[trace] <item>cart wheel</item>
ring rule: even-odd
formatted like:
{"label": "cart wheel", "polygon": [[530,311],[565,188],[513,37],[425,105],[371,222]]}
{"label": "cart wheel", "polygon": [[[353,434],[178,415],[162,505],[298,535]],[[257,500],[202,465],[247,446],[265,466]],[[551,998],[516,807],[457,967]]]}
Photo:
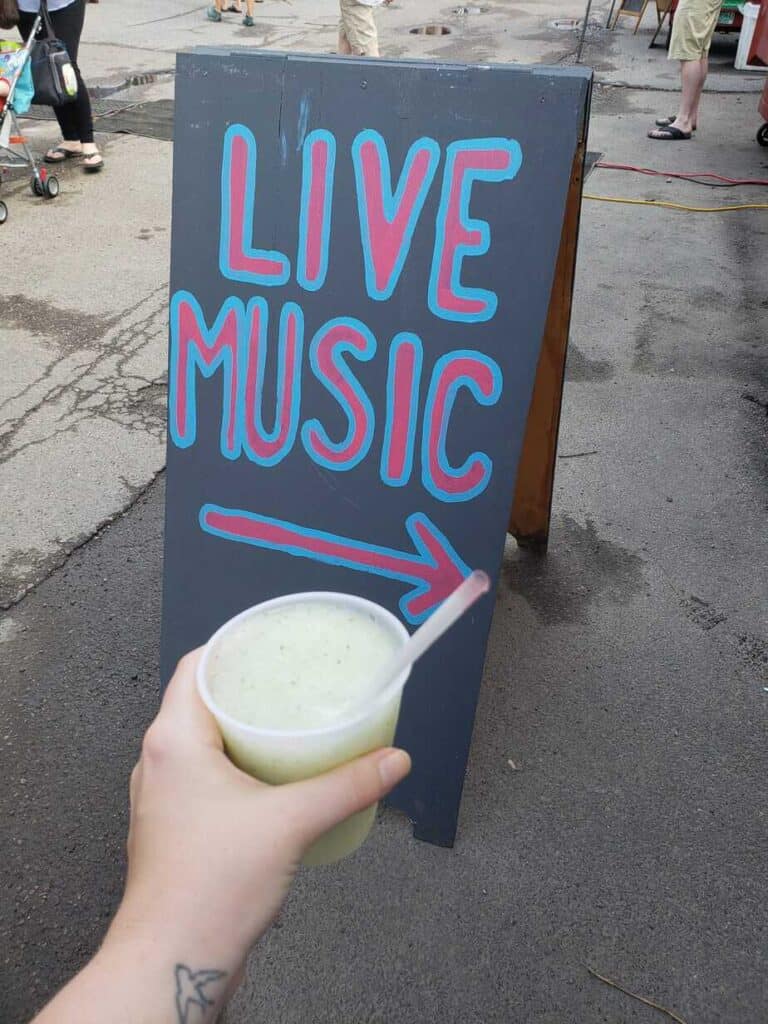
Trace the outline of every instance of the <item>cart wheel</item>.
{"label": "cart wheel", "polygon": [[768,122],[764,123],[758,131],[756,138],[759,145],[766,147],[768,147]]}
{"label": "cart wheel", "polygon": [[55,199],[59,194],[60,188],[58,180],[54,175],[48,175],[43,184],[43,194],[46,199]]}
{"label": "cart wheel", "polygon": [[6,205],[3,201],[0,201],[0,225],[4,224],[8,217],[8,209]]}
{"label": "cart wheel", "polygon": [[41,197],[44,194],[42,181],[37,175],[33,175],[30,181],[30,187],[34,195]]}

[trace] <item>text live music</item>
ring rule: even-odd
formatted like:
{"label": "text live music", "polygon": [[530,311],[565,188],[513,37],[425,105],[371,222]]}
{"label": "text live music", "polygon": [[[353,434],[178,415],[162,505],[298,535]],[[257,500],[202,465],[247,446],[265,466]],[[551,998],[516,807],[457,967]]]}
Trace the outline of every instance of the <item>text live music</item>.
{"label": "text live music", "polygon": [[[428,366],[421,337],[404,329],[388,340],[385,408],[375,409],[354,368],[377,357],[380,342],[362,320],[341,315],[319,325],[307,325],[301,304],[286,301],[278,312],[271,310],[264,291],[295,281],[306,293],[317,293],[326,282],[332,233],[337,146],[333,134],[322,129],[311,132],[303,143],[298,245],[294,266],[286,253],[258,248],[258,204],[269,201],[258,193],[258,145],[250,129],[237,123],[227,128],[222,148],[219,271],[225,279],[249,285],[258,293],[247,301],[233,295],[214,314],[207,317],[193,293],[181,289],[172,296],[170,318],[169,434],[173,445],[187,449],[197,441],[197,379],[218,376],[222,387],[220,450],[226,460],[247,459],[262,467],[275,467],[299,444],[317,466],[336,472],[351,470],[369,456],[376,436],[381,483],[392,488],[407,486],[418,464],[422,484],[433,498],[448,503],[472,501],[486,490],[494,470],[491,458],[483,451],[471,452],[459,466],[448,461],[448,438],[456,398],[463,390],[479,408],[495,405],[502,398],[503,372],[494,358],[469,346],[442,354]],[[466,324],[468,331],[495,318],[499,300],[494,292],[461,284],[464,260],[482,258],[491,247],[491,227],[469,214],[473,184],[511,182],[519,171],[523,156],[517,141],[501,138],[460,139],[444,148],[428,137],[415,140],[394,183],[385,139],[369,129],[358,133],[351,147],[366,292],[373,302],[387,302],[395,294],[426,199],[443,166],[426,303],[435,320]],[[337,403],[347,425],[346,436],[334,440],[319,419],[302,415],[302,377],[309,371]],[[232,524],[223,524],[223,510],[211,505],[201,513],[201,528],[221,536],[231,535]],[[268,347],[276,344],[275,384],[265,382]],[[264,394],[276,395],[271,426],[265,425]]]}

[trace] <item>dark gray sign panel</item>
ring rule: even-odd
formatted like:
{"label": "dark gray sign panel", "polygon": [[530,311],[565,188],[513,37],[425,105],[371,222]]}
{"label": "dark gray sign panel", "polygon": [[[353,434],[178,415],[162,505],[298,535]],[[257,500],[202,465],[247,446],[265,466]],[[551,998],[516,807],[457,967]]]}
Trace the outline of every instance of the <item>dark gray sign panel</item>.
{"label": "dark gray sign panel", "polygon": [[[590,73],[580,69],[455,66],[297,56],[255,51],[205,50],[179,56],[177,76],[170,320],[169,425],[162,672],[167,681],[180,654],[204,641],[224,620],[253,603],[301,589],[359,593],[390,608],[414,629],[473,567],[498,577],[516,474],[553,280],[572,164],[589,101]],[[448,846],[453,841],[493,605],[488,597],[417,666],[405,695],[398,741],[413,754],[414,772],[390,800],[414,820],[416,836]]]}

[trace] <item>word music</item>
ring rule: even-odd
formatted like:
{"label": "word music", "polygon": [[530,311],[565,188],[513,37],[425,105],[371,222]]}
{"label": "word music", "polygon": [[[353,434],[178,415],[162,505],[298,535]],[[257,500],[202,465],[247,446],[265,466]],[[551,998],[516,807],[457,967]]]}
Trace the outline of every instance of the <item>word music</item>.
{"label": "word music", "polygon": [[[466,347],[442,355],[425,371],[424,346],[419,336],[404,329],[389,340],[385,408],[377,411],[352,367],[375,359],[379,344],[369,327],[357,318],[339,316],[315,328],[309,340],[302,305],[287,301],[273,319],[266,297],[227,298],[210,323],[194,295],[180,290],[171,298],[169,407],[171,440],[180,448],[190,447],[197,440],[196,377],[222,376],[221,454],[232,461],[243,457],[263,467],[277,466],[299,442],[315,464],[337,472],[350,471],[369,455],[377,428],[381,428],[380,478],[389,487],[407,486],[418,454],[423,486],[442,502],[470,501],[485,490],[492,475],[492,459],[482,451],[470,454],[461,465],[451,465],[446,451],[455,398],[463,388],[479,407],[495,405],[503,393],[503,375],[496,360]],[[371,302],[387,302],[397,290],[421,213],[443,162],[442,178],[426,303],[435,319],[473,326],[491,321],[499,302],[494,292],[461,284],[464,261],[486,255],[491,245],[490,225],[469,215],[474,183],[512,181],[523,163],[518,142],[498,137],[451,142],[443,153],[437,141],[424,137],[412,143],[395,187],[385,140],[376,131],[364,130],[351,146],[366,291]],[[286,253],[255,247],[258,146],[251,130],[236,123],[226,130],[222,156],[219,267],[222,277],[260,290],[284,286],[293,279],[307,293],[317,293],[326,283],[332,234],[337,147],[335,137],[325,129],[311,132],[303,143],[298,249],[293,262]],[[333,439],[318,418],[302,418],[302,380],[307,367],[338,404],[348,426],[344,437]],[[276,371],[274,419],[267,427],[263,410],[267,358],[271,319],[276,320]]]}

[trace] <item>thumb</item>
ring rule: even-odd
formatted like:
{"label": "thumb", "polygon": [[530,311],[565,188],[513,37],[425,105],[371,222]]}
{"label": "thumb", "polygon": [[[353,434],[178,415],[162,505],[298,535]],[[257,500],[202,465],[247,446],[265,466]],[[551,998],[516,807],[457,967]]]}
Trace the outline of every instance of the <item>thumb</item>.
{"label": "thumb", "polygon": [[295,822],[303,841],[308,844],[351,815],[376,803],[408,775],[411,769],[411,758],[405,751],[393,748],[384,748],[350,762],[315,778],[278,787],[285,807],[290,813],[285,818]]}

